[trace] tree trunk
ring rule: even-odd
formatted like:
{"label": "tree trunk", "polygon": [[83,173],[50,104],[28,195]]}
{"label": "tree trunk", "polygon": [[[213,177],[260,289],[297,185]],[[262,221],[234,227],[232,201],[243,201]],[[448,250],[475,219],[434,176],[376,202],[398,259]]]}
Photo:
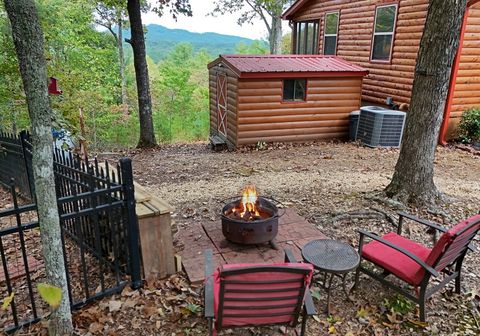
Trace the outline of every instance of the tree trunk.
{"label": "tree trunk", "polygon": [[62,300],[60,306],[53,314],[51,318],[49,331],[50,335],[69,335],[73,332],[66,276],[56,195],[54,184],[51,121],[52,112],[49,105],[47,83],[46,61],[44,55],[44,37],[40,26],[36,8],[33,0],[4,0],[6,9],[12,26],[12,33],[18,59],[30,117],[32,125],[33,145],[33,171],[40,228],[43,254],[47,280],[49,284],[62,288]]}
{"label": "tree trunk", "polygon": [[141,148],[152,147],[156,146],[156,142],[153,125],[152,114],[152,106],[149,85],[149,80],[146,56],[144,35],[141,17],[140,4],[140,0],[128,0],[127,7],[131,30],[131,39],[128,41],[131,45],[133,50],[135,71],[138,96],[140,127],[140,139],[137,147]]}
{"label": "tree trunk", "polygon": [[273,54],[281,54],[282,52],[282,20],[280,17],[272,16],[272,22],[270,34],[269,38],[270,46],[270,53]]}
{"label": "tree trunk", "polygon": [[121,84],[121,96],[122,104],[124,115],[128,115],[129,113],[128,109],[127,92],[126,87],[125,64],[123,44],[123,28],[122,11],[117,9],[117,25],[118,29],[117,38],[117,46],[119,55],[119,59]]}
{"label": "tree trunk", "polygon": [[400,153],[392,180],[385,190],[387,195],[406,203],[414,203],[420,205],[426,205],[433,204],[440,196],[433,180],[433,167],[437,142],[448,90],[453,61],[458,48],[462,21],[465,12],[467,0],[448,1],[440,0],[432,0],[429,5],[425,28],[421,40],[415,72],[410,109],[407,117],[405,130]]}

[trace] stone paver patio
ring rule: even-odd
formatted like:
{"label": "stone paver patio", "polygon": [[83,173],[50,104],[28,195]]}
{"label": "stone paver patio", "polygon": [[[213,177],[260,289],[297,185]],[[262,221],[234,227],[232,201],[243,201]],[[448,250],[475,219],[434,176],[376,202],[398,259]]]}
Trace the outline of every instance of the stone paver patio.
{"label": "stone paver patio", "polygon": [[293,209],[287,208],[284,215],[279,218],[279,227],[276,242],[280,249],[274,251],[268,243],[256,245],[241,245],[229,242],[223,237],[221,226],[221,221],[194,222],[188,228],[180,230],[178,238],[184,243],[185,247],[181,254],[183,266],[189,278],[192,283],[198,283],[204,280],[204,259],[203,252],[207,249],[211,249],[214,254],[214,261],[215,267],[227,263],[268,263],[283,262],[284,258],[283,248],[290,248],[298,260],[302,260],[300,250],[310,240],[317,239],[328,238],[310,223],[296,213]]}

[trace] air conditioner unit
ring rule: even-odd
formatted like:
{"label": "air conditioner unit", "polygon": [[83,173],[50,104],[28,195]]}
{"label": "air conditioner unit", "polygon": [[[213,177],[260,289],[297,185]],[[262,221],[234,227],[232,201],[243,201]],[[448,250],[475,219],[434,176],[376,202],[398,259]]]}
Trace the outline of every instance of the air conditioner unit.
{"label": "air conditioner unit", "polygon": [[391,110],[375,106],[365,106],[360,109],[360,114],[357,131],[357,139],[367,146],[372,147],[400,147],[402,137],[405,123],[406,113],[401,111]]}

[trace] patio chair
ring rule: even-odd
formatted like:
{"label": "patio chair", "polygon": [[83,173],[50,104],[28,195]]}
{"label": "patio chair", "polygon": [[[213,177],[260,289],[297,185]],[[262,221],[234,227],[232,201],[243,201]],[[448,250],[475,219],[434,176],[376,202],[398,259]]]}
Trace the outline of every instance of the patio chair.
{"label": "patio chair", "polygon": [[205,287],[205,316],[208,320],[209,334],[214,335],[219,331],[225,328],[272,325],[279,324],[295,328],[302,316],[301,329],[301,335],[305,335],[306,317],[316,314],[309,288],[313,272],[313,266],[305,263],[297,263],[291,251],[285,249],[285,263],[277,264],[229,264],[218,267],[213,273],[212,250],[205,251],[205,270],[206,274]]}
{"label": "patio chair", "polygon": [[[420,219],[405,213],[399,213],[399,221],[396,233],[388,233],[382,237],[364,230],[360,230],[359,253],[361,257],[360,265],[356,272],[354,288],[358,285],[359,272],[363,272],[391,288],[399,292],[420,306],[420,321],[425,322],[425,301],[451,281],[455,279],[455,292],[460,293],[462,263],[468,249],[475,250],[471,243],[480,228],[480,214],[460,222],[448,230],[435,223]],[[431,249],[401,236],[402,232],[402,226],[404,217],[443,233]],[[414,287],[416,295],[385,279],[390,273],[410,285]],[[366,260],[383,269],[383,273],[376,272],[366,267],[362,260]],[[444,275],[437,284],[429,286],[431,278],[438,278],[440,274]],[[365,236],[373,240],[364,245]]]}

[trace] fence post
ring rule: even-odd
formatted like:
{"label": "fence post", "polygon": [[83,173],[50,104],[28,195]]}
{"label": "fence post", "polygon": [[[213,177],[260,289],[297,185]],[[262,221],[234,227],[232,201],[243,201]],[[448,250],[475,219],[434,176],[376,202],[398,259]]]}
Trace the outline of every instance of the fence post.
{"label": "fence post", "polygon": [[125,198],[127,223],[126,223],[128,238],[128,243],[130,259],[130,265],[132,286],[135,290],[141,287],[143,283],[141,276],[140,251],[139,238],[139,228],[135,208],[135,203],[133,179],[132,166],[131,158],[122,158],[120,161],[120,166],[122,177],[122,186]]}
{"label": "fence post", "polygon": [[[36,202],[34,183],[32,167],[32,162],[31,158],[27,157],[27,155],[31,155],[27,149],[26,147],[29,136],[28,131],[24,130],[23,129],[20,133],[20,137],[22,150],[22,154],[24,159],[26,173],[29,190],[30,195],[32,202]],[[32,148],[29,149],[32,150]]]}

